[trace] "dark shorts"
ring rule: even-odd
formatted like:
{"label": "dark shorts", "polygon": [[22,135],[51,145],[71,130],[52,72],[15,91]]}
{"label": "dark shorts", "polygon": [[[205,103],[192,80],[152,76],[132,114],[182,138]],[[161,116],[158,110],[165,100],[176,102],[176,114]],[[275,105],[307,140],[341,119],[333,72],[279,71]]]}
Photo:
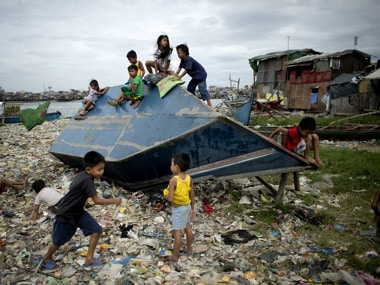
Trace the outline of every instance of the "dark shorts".
{"label": "dark shorts", "polygon": [[79,221],[77,225],[69,224],[71,223],[61,222],[56,220],[53,227],[53,236],[52,241],[55,246],[59,247],[71,240],[76,232],[77,228],[80,228],[85,236],[89,235],[93,233],[102,233],[102,228],[98,223],[89,213],[85,211]]}

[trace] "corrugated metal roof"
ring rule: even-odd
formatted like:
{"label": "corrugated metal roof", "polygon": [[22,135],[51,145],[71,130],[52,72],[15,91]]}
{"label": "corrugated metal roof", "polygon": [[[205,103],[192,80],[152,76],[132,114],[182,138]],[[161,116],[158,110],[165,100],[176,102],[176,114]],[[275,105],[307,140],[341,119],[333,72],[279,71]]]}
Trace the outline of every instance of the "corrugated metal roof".
{"label": "corrugated metal roof", "polygon": [[257,57],[253,57],[248,61],[263,60],[280,57],[286,55],[291,55],[297,53],[304,53],[302,52],[311,53],[320,53],[318,52],[308,48],[304,48],[306,49],[296,49],[281,51],[273,52],[262,55],[256,56]]}
{"label": "corrugated metal roof", "polygon": [[309,54],[320,54],[320,52],[314,50],[309,48],[304,48],[306,49],[297,49],[289,50],[274,52],[269,53],[250,58],[249,61],[251,67],[256,73],[259,61],[263,61],[284,56],[288,56],[288,60],[292,60]]}
{"label": "corrugated metal roof", "polygon": [[331,53],[329,57],[333,58],[334,57],[340,57],[344,55],[351,54],[357,54],[368,60],[370,60],[371,56],[368,54],[355,49],[349,49],[339,52]]}
{"label": "corrugated metal roof", "polygon": [[315,62],[324,59],[328,59],[330,53],[325,53],[321,54],[307,55],[293,60],[286,63],[287,66],[296,65],[301,63],[310,62]]}
{"label": "corrugated metal roof", "polygon": [[359,74],[357,73],[343,73],[338,76],[332,81],[330,82],[328,86],[339,85],[345,84],[351,82],[353,78],[357,75]]}

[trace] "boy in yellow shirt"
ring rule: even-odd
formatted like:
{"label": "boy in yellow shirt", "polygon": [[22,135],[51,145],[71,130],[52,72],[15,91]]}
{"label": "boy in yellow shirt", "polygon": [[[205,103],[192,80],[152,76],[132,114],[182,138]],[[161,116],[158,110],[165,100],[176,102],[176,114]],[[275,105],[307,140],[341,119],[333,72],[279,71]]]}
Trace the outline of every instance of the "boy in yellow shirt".
{"label": "boy in yellow shirt", "polygon": [[184,153],[179,153],[172,158],[171,165],[171,170],[174,176],[169,181],[169,185],[164,191],[164,195],[172,205],[172,220],[174,235],[174,243],[172,256],[168,257],[168,261],[174,262],[178,261],[181,246],[182,230],[185,229],[187,246],[186,251],[187,255],[191,253],[192,239],[193,237],[190,222],[195,218],[194,205],[195,204],[194,197],[195,197],[192,180],[190,176],[186,174],[186,172],[190,165],[190,157]]}

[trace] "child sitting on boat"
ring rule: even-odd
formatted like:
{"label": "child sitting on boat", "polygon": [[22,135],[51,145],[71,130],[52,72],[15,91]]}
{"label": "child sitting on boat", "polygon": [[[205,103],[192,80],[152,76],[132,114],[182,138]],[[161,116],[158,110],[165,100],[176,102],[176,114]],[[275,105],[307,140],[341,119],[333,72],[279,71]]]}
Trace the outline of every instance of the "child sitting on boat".
{"label": "child sitting on boat", "polygon": [[79,115],[84,116],[86,116],[87,112],[92,110],[95,106],[95,103],[99,97],[103,95],[109,88],[110,87],[106,87],[100,90],[99,85],[97,80],[93,79],[90,83],[90,89],[89,93],[83,100],[84,108],[80,111]]}
{"label": "child sitting on boat", "polygon": [[130,64],[136,65],[138,68],[138,70],[137,75],[141,77],[142,78],[144,78],[145,73],[145,69],[143,63],[141,61],[137,60],[137,54],[134,50],[130,50],[127,54],[126,56]]}
{"label": "child sitting on boat", "polygon": [[154,53],[154,60],[147,60],[145,64],[148,72],[151,74],[153,73],[153,69],[155,70],[155,74],[159,74],[165,77],[174,73],[171,69],[171,65],[172,47],[171,48],[168,35],[162,34],[157,38],[156,45],[156,49]]}
{"label": "child sitting on boat", "polygon": [[138,67],[133,64],[128,67],[129,74],[130,76],[129,80],[129,84],[130,85],[121,87],[121,91],[118,97],[114,100],[107,100],[107,104],[108,103],[113,106],[121,105],[124,100],[131,101],[131,105],[133,108],[137,108],[141,102],[144,96],[144,87],[143,82],[140,76],[137,75],[138,71]]}
{"label": "child sitting on boat", "polygon": [[[298,154],[302,154],[302,151],[306,160],[313,164],[324,166],[324,165],[320,158],[319,153],[319,138],[317,134],[313,134],[313,132],[316,128],[316,122],[314,118],[310,117],[304,117],[300,122],[300,123],[289,129],[281,127],[276,128],[271,134],[269,138],[273,139],[277,134],[281,133],[286,134],[284,146],[285,148]],[[310,157],[310,151],[312,148],[314,151],[314,157]]]}

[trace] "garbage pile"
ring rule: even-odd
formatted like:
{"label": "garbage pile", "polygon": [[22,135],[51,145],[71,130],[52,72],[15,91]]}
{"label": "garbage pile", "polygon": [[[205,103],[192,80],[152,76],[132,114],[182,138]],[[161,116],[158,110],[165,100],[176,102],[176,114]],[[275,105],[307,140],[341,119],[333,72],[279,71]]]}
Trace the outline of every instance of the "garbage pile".
{"label": "garbage pile", "polygon": [[[193,241],[192,254],[188,255],[182,250],[178,263],[166,262],[166,257],[171,255],[173,244],[171,224],[171,208],[160,192],[131,192],[105,181],[96,181],[98,196],[106,198],[121,196],[123,201],[120,206],[98,206],[88,201],[86,208],[104,229],[97,247],[96,256],[104,261],[104,267],[83,268],[89,240],[79,230],[72,240],[60,248],[54,256],[59,266],[53,270],[45,270],[36,264],[36,257],[45,254],[50,243],[55,215],[44,207],[37,222],[32,221],[35,193],[28,188],[21,192],[10,189],[0,196],[1,213],[0,220],[0,284],[232,284],[309,284],[321,282],[330,283],[344,281],[350,284],[366,284],[363,280],[377,281],[363,272],[346,272],[345,260],[335,258],[335,248],[318,248],[308,236],[300,236],[296,230],[308,224],[317,224],[316,209],[304,206],[290,187],[286,193],[285,201],[298,205],[292,214],[285,214],[278,210],[277,223],[263,226],[261,221],[255,217],[255,211],[262,209],[272,209],[274,199],[269,191],[253,178],[221,181],[208,180],[195,184],[196,204],[196,218],[193,224]],[[49,185],[65,195],[71,181],[78,171],[68,167],[49,154],[48,150],[70,119],[62,119],[37,126],[33,131],[27,132],[22,125],[8,125],[1,128],[1,155],[0,170],[3,177],[20,180],[27,175],[30,182],[42,178]],[[242,191],[238,201],[234,201],[231,189]],[[301,191],[311,191],[306,182],[301,180]]]}

